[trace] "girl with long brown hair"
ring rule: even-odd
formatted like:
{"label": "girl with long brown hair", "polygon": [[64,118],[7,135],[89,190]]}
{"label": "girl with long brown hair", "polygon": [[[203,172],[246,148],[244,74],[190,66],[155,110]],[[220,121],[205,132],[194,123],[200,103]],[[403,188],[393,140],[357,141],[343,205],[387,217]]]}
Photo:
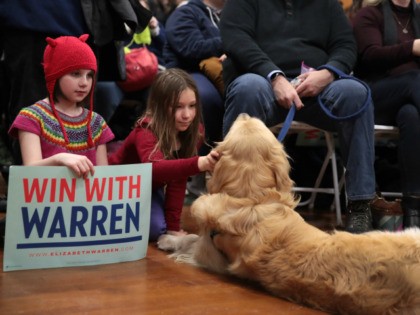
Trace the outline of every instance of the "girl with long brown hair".
{"label": "girl with long brown hair", "polygon": [[109,160],[111,164],[152,163],[152,199],[150,232],[149,241],[154,241],[162,234],[187,234],[180,228],[180,220],[188,177],[206,171],[212,171],[218,159],[218,153],[214,150],[206,156],[197,156],[197,148],[202,144],[204,137],[204,129],[201,122],[201,110],[197,88],[189,74],[179,69],[168,69],[159,74],[151,87],[146,110],[136,123],[135,127],[128,136],[116,153],[111,156]]}

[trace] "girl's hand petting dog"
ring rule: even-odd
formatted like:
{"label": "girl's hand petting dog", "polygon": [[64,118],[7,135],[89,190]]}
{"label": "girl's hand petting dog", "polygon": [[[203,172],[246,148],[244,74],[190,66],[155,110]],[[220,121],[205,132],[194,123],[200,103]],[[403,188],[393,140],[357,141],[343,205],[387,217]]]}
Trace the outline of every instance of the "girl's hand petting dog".
{"label": "girl's hand petting dog", "polygon": [[217,151],[213,150],[208,154],[209,155],[199,157],[198,162],[198,167],[201,172],[208,171],[212,172],[216,164],[220,157],[219,153]]}

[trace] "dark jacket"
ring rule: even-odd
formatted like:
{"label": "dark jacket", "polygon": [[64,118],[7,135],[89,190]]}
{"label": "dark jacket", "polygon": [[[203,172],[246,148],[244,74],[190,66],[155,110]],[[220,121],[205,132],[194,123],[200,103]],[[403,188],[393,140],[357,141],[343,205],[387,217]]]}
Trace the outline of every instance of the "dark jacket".
{"label": "dark jacket", "polygon": [[90,31],[93,36],[94,42],[98,49],[96,51],[98,62],[98,79],[104,81],[124,80],[126,78],[124,53],[123,48],[124,44],[123,40],[128,40],[132,35],[127,32],[124,24],[128,25],[132,32],[141,32],[148,24],[152,16],[152,13],[140,5],[138,0],[81,0],[84,15]]}
{"label": "dark jacket", "polygon": [[152,13],[141,6],[137,0],[81,0],[83,10],[86,21],[95,39],[95,45],[102,46],[115,40],[125,40],[133,36],[127,32],[125,28],[124,23],[134,32],[141,32],[148,24],[152,16]]}
{"label": "dark jacket", "polygon": [[[380,5],[374,6],[367,6],[359,10],[353,20],[355,37],[358,45],[358,63],[355,69],[355,74],[359,77],[367,81],[372,82],[390,75],[397,75],[413,69],[420,69],[420,59],[412,54],[413,42],[415,38],[420,38],[420,7],[415,0],[412,0],[410,6],[406,8],[395,6],[391,1],[385,0]],[[409,25],[407,34],[397,32],[397,26],[396,18],[403,21],[411,22]]]}
{"label": "dark jacket", "polygon": [[88,33],[88,28],[85,22],[82,8],[80,0],[68,0],[64,1],[50,0],[0,0],[0,23],[6,31],[20,30],[29,31],[59,36],[66,35],[71,36],[79,36],[84,33]]}
{"label": "dark jacket", "polygon": [[274,70],[281,70],[289,77],[294,77],[300,74],[302,62],[315,68],[325,64],[329,64],[349,73],[352,69],[356,61],[356,47],[350,24],[338,0],[230,0],[226,2],[221,16],[220,27],[224,50],[228,57],[222,66],[226,85],[242,73],[255,73],[265,77]]}
{"label": "dark jacket", "polygon": [[168,68],[177,67],[190,71],[194,71],[198,69],[198,65],[200,61],[207,58],[216,56],[218,57],[222,55],[222,46],[220,34],[218,27],[218,17],[213,14],[212,10],[208,7],[200,0],[191,0],[186,4],[176,9],[169,17],[165,25],[167,41],[164,50],[164,59]]}

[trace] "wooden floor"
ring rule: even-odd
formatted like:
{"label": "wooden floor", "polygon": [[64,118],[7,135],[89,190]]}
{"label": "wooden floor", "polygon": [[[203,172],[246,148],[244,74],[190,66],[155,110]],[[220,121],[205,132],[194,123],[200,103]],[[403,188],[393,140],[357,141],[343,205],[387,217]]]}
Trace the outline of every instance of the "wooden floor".
{"label": "wooden floor", "polygon": [[[219,314],[267,314],[306,315],[325,314],[272,296],[254,284],[231,277],[217,275],[186,265],[176,263],[167,257],[166,253],[158,250],[154,244],[149,244],[146,258],[133,262],[83,267],[0,272],[0,315],[25,314],[59,315],[68,314],[188,314],[212,315]],[[303,210],[302,214],[309,222],[322,228],[331,228],[334,223],[334,214],[328,211],[308,212]],[[0,250],[1,262],[4,252]],[[187,229],[189,223],[184,223]],[[188,221],[184,215],[184,222]]]}

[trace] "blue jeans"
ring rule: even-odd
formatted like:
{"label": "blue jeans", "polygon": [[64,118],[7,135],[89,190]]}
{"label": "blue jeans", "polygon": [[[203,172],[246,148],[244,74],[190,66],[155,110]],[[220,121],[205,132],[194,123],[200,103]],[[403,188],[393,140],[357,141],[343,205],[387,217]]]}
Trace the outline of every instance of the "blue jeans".
{"label": "blue jeans", "polygon": [[95,102],[94,107],[96,112],[104,118],[106,122],[109,122],[118,107],[124,98],[124,93],[117,84],[113,81],[98,81],[96,85],[95,96]]}
{"label": "blue jeans", "polygon": [[[302,98],[305,107],[296,112],[295,120],[307,123],[322,129],[338,132],[342,156],[346,170],[346,190],[348,199],[352,201],[372,199],[375,195],[374,148],[374,118],[372,105],[358,117],[350,120],[338,121],[332,119],[326,115],[318,103],[317,98]],[[225,136],[240,113],[246,113],[251,116],[259,118],[269,127],[276,125],[284,121],[288,111],[277,104],[270,82],[264,77],[250,73],[238,76],[228,87],[226,93],[225,112],[223,124],[223,131]],[[335,80],[323,90],[321,94],[322,100],[335,116],[340,117],[349,116],[363,106],[367,95],[366,89],[358,82],[349,79]]]}
{"label": "blue jeans", "polygon": [[150,225],[149,238],[149,242],[156,241],[160,235],[165,234],[167,229],[166,224],[165,216],[164,205],[165,198],[163,188],[159,188],[152,192],[151,204]]}
{"label": "blue jeans", "polygon": [[[202,107],[202,112],[206,138],[206,139],[212,147],[215,142],[223,140],[222,130],[224,107],[224,103],[220,94],[212,82],[203,74],[198,72],[193,72],[191,75],[196,84],[200,96],[200,100]],[[208,149],[201,153],[201,155],[206,155],[210,150]]]}

